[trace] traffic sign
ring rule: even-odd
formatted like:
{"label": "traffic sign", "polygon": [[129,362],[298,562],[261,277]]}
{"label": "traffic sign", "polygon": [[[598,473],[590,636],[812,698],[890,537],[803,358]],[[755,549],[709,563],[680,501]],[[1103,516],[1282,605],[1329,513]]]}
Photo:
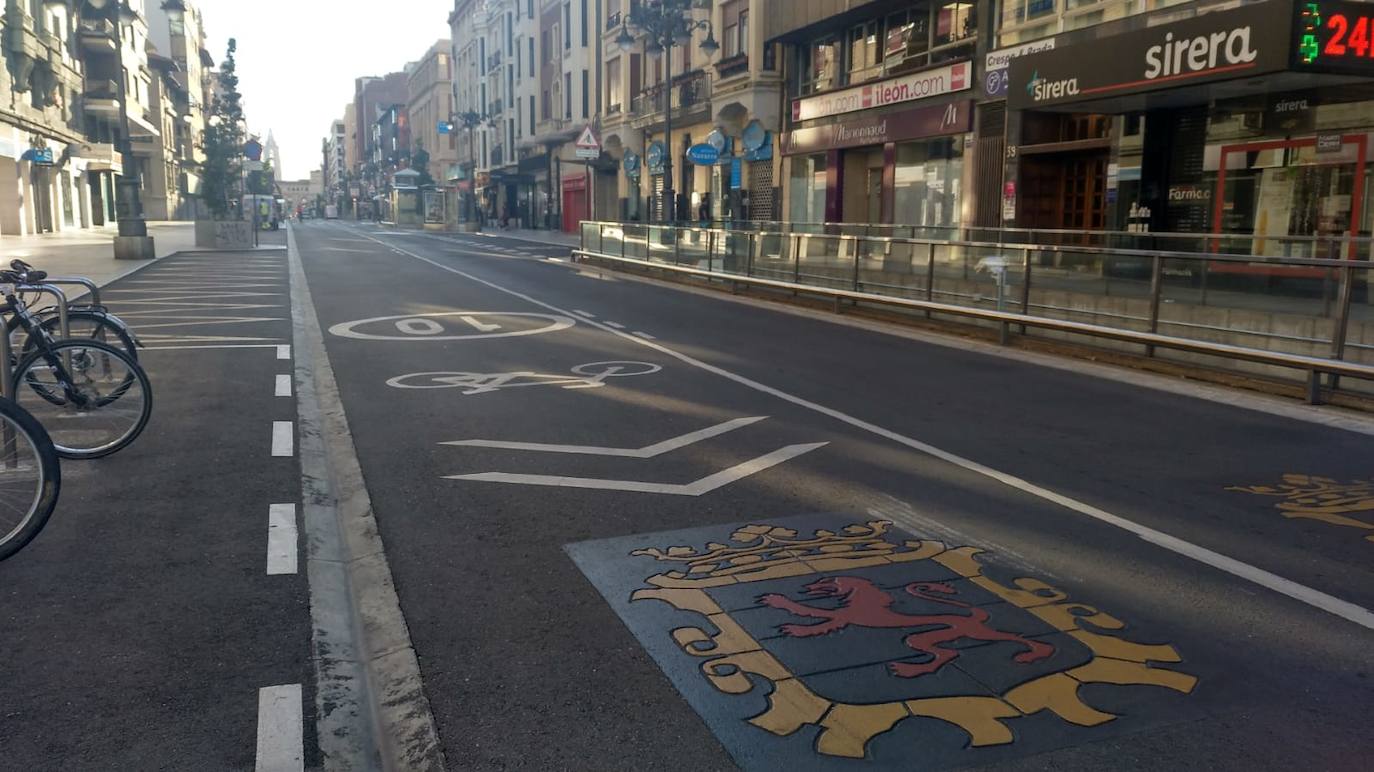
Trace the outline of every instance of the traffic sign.
{"label": "traffic sign", "polygon": [[589,123],[584,129],[575,143],[575,154],[578,159],[595,160],[601,156],[601,144],[592,127]]}

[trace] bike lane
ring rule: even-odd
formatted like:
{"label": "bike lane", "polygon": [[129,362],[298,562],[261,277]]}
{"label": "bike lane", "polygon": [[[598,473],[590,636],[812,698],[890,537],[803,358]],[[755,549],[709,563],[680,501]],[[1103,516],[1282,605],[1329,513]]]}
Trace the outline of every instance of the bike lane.
{"label": "bike lane", "polygon": [[0,660],[0,746],[7,769],[238,769],[316,766],[307,591],[294,538],[300,474],[294,458],[272,446],[273,426],[295,414],[289,379],[282,389],[281,376],[290,372],[289,291],[284,250],[243,253],[198,253],[173,256],[101,289],[103,301],[148,344],[138,354],[152,384],[153,412],[147,428],[131,445],[106,459],[62,462],[62,490],[55,514],[33,543],[0,566],[3,656]]}
{"label": "bike lane", "polygon": [[[375,235],[337,227],[299,230],[302,259],[450,766],[720,767],[727,753],[747,769],[790,763],[841,768],[857,756],[889,768],[1008,763],[1046,752],[1067,765],[1091,766],[1102,758],[1234,765],[1230,743],[1262,744],[1267,732],[1294,725],[1293,701],[1302,704],[1304,741],[1265,752],[1341,764],[1359,730],[1348,714],[1366,693],[1346,680],[1363,640],[1344,623],[1282,598],[1259,595],[1222,575],[1020,491],[730,381],[612,333],[668,335],[664,330],[602,328],[586,317],[601,280],[533,263],[523,299],[380,246],[371,254],[330,255],[329,238]],[[774,351],[698,343],[683,350],[737,367],[773,361]],[[799,628],[841,608],[875,609],[889,603],[898,616],[860,615],[823,636]],[[558,382],[576,369],[607,362],[646,374],[605,378],[602,385]],[[440,254],[439,260],[490,277],[503,260]],[[1233,657],[1234,637],[1267,629],[1253,660]],[[361,271],[386,276],[386,292],[358,278]],[[530,301],[552,292],[562,296],[554,309]],[[1300,703],[1317,686],[1332,702]]]}

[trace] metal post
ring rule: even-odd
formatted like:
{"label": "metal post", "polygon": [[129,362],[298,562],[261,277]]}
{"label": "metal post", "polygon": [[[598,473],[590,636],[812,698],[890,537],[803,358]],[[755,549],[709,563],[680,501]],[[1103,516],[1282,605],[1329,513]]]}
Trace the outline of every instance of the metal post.
{"label": "metal post", "polygon": [[[933,285],[935,273],[935,243],[931,242],[928,246],[928,259],[926,281],[926,300],[933,303],[934,297],[934,290]],[[931,311],[926,310],[925,314],[928,319],[932,317]]]}
{"label": "metal post", "polygon": [[750,232],[747,237],[748,241],[748,253],[746,257],[746,266],[745,275],[752,278],[753,272],[754,257],[757,241],[756,234]]}
{"label": "metal post", "polygon": [[132,148],[129,114],[120,18],[120,8],[125,5],[122,1],[110,4],[107,19],[112,26],[113,39],[117,53],[115,62],[117,87],[116,92],[119,108],[120,129],[122,137],[121,148],[123,170],[119,187],[124,188],[126,216],[117,216],[118,235],[122,236],[147,237],[147,229],[140,196],[141,184]]}
{"label": "metal post", "polygon": [[663,193],[669,222],[676,222],[677,216],[673,177],[674,169],[673,157],[675,152],[672,137],[672,40],[672,36],[668,33],[662,43],[664,51],[664,67],[665,77],[663,94],[665,105],[665,152],[664,159],[665,189]]}
{"label": "metal post", "polygon": [[[1030,312],[1030,301],[1032,270],[1032,265],[1031,250],[1027,248],[1023,250],[1023,281],[1021,295],[1021,300],[1022,314],[1028,316]],[[1020,327],[1020,334],[1025,335],[1027,331],[1027,326],[1023,323]]]}
{"label": "metal post", "polygon": [[[1348,327],[1353,290],[1354,278],[1354,269],[1350,266],[1346,266],[1341,269],[1341,275],[1336,319],[1335,317],[1330,357],[1337,360],[1343,359]],[[1328,376],[1328,385],[1333,392],[1338,388],[1340,375],[1333,373]]]}
{"label": "metal post", "polygon": [[[1152,268],[1149,321],[1149,332],[1158,333],[1158,323],[1162,289],[1162,258],[1157,255],[1152,258]],[[1152,358],[1155,354],[1155,345],[1146,344],[1146,356]]]}

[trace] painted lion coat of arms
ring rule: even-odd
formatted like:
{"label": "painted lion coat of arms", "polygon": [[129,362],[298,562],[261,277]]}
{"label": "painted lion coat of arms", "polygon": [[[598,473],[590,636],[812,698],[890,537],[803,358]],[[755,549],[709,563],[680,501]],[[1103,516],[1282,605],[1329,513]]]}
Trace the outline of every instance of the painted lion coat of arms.
{"label": "painted lion coat of arms", "polygon": [[[813,758],[887,758],[893,767],[903,766],[891,754],[910,753],[913,738],[928,761],[933,750],[924,737],[933,719],[962,734],[963,742],[943,742],[939,752],[966,753],[968,748],[992,748],[1017,742],[1017,719],[1043,713],[1075,727],[1099,727],[1119,718],[1109,705],[1095,706],[1084,685],[1153,686],[1184,695],[1194,691],[1195,676],[1157,665],[1182,661],[1171,645],[1138,643],[1121,636],[1124,622],[1029,576],[1004,584],[986,575],[974,548],[895,536],[890,522],[878,520],[818,528],[836,518],[819,516],[730,528],[728,539],[711,539],[707,528],[697,546],[644,546],[629,539],[569,546],[570,552],[744,767],[750,767],[756,748],[736,747],[737,742],[784,742],[791,753],[803,750]],[[751,734],[729,729],[728,721],[744,721],[757,731]],[[626,567],[612,578],[607,560]],[[781,763],[774,752],[763,766]]]}

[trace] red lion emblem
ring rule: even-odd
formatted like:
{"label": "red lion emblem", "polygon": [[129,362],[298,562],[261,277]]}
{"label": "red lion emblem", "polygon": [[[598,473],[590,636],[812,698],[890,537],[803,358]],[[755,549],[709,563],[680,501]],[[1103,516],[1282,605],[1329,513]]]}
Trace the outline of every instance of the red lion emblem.
{"label": "red lion emblem", "polygon": [[1055,650],[1052,645],[1016,634],[996,630],[988,624],[989,612],[967,603],[930,594],[952,595],[956,592],[951,585],[939,582],[916,582],[905,586],[906,592],[918,598],[968,610],[967,614],[910,615],[892,611],[893,597],[867,579],[849,576],[823,578],[805,587],[807,594],[816,597],[838,597],[843,599],[838,609],[819,608],[799,603],[779,594],[767,594],[759,597],[758,602],[799,616],[822,620],[814,624],[784,624],[779,629],[784,635],[800,638],[831,634],[852,626],[879,628],[905,628],[939,626],[935,629],[912,633],[904,639],[904,644],[917,652],[930,655],[932,659],[919,663],[892,662],[887,665],[891,673],[897,677],[912,678],[935,672],[959,656],[959,651],[941,647],[964,638],[983,641],[1008,641],[1021,644],[1026,650],[1014,656],[1016,662],[1026,664],[1051,656]]}

